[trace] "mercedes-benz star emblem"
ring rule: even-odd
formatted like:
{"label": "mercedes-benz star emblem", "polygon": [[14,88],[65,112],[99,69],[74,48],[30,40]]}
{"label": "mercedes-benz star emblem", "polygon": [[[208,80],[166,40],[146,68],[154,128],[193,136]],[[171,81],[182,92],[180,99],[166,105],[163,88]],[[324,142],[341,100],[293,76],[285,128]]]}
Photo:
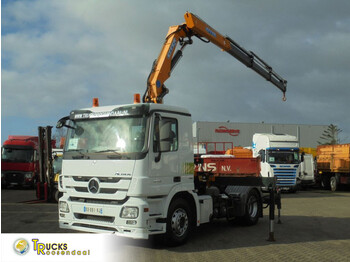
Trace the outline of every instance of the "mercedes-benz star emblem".
{"label": "mercedes-benz star emblem", "polygon": [[90,193],[94,193],[94,194],[98,193],[100,188],[99,187],[99,180],[96,178],[91,178],[88,183],[88,189]]}

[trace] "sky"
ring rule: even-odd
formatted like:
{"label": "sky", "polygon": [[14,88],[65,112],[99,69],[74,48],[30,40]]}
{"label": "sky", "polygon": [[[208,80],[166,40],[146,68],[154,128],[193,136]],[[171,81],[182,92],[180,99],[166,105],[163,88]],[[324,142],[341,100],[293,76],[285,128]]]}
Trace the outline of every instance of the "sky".
{"label": "sky", "polygon": [[194,13],[223,35],[227,35],[246,49],[251,50],[267,62],[281,76],[287,80],[287,101],[283,103],[281,91],[227,53],[211,43],[205,43],[194,37],[193,44],[185,48],[183,57],[165,84],[170,91],[164,100],[164,104],[185,107],[191,112],[193,121],[228,121],[233,122],[326,125],[335,124],[342,130],[340,137],[342,143],[350,143],[350,51],[350,0],[323,1],[319,0],[263,0],[219,0],[215,1],[195,0],[154,0],[150,1],[134,0],[74,0],[16,0],[7,1],[1,0],[1,144],[11,135],[37,135],[37,126],[56,125],[57,120],[69,114],[72,109],[91,107],[93,97],[99,97],[100,106],[133,103],[133,93],[144,93],[149,72],[162,47],[169,26],[183,23],[186,10]]}

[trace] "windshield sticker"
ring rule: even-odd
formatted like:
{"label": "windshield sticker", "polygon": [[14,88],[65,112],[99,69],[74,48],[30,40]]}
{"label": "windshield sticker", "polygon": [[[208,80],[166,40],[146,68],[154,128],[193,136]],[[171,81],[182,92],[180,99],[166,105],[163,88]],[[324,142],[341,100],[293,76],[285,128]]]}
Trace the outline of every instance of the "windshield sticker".
{"label": "windshield sticker", "polygon": [[68,150],[73,150],[78,148],[78,144],[79,138],[71,138],[73,139],[69,139]]}
{"label": "windshield sticker", "polygon": [[269,162],[275,162],[275,157],[269,157]]}

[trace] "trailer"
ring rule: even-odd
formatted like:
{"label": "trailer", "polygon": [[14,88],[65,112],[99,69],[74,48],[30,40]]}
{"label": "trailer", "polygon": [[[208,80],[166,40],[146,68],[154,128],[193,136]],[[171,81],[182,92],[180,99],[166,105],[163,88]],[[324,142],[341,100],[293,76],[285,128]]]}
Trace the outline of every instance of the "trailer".
{"label": "trailer", "polygon": [[317,173],[322,186],[323,187],[332,191],[336,191],[342,185],[350,185],[350,144],[339,144],[337,145],[322,145],[317,147]]}

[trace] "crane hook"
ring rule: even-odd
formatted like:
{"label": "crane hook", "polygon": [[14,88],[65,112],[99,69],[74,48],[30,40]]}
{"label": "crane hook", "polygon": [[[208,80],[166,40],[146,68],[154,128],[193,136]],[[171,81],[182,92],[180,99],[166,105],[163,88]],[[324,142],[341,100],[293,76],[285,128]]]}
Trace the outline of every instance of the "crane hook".
{"label": "crane hook", "polygon": [[286,98],[285,92],[283,92],[283,96],[282,101],[286,102],[284,101],[288,100]]}

